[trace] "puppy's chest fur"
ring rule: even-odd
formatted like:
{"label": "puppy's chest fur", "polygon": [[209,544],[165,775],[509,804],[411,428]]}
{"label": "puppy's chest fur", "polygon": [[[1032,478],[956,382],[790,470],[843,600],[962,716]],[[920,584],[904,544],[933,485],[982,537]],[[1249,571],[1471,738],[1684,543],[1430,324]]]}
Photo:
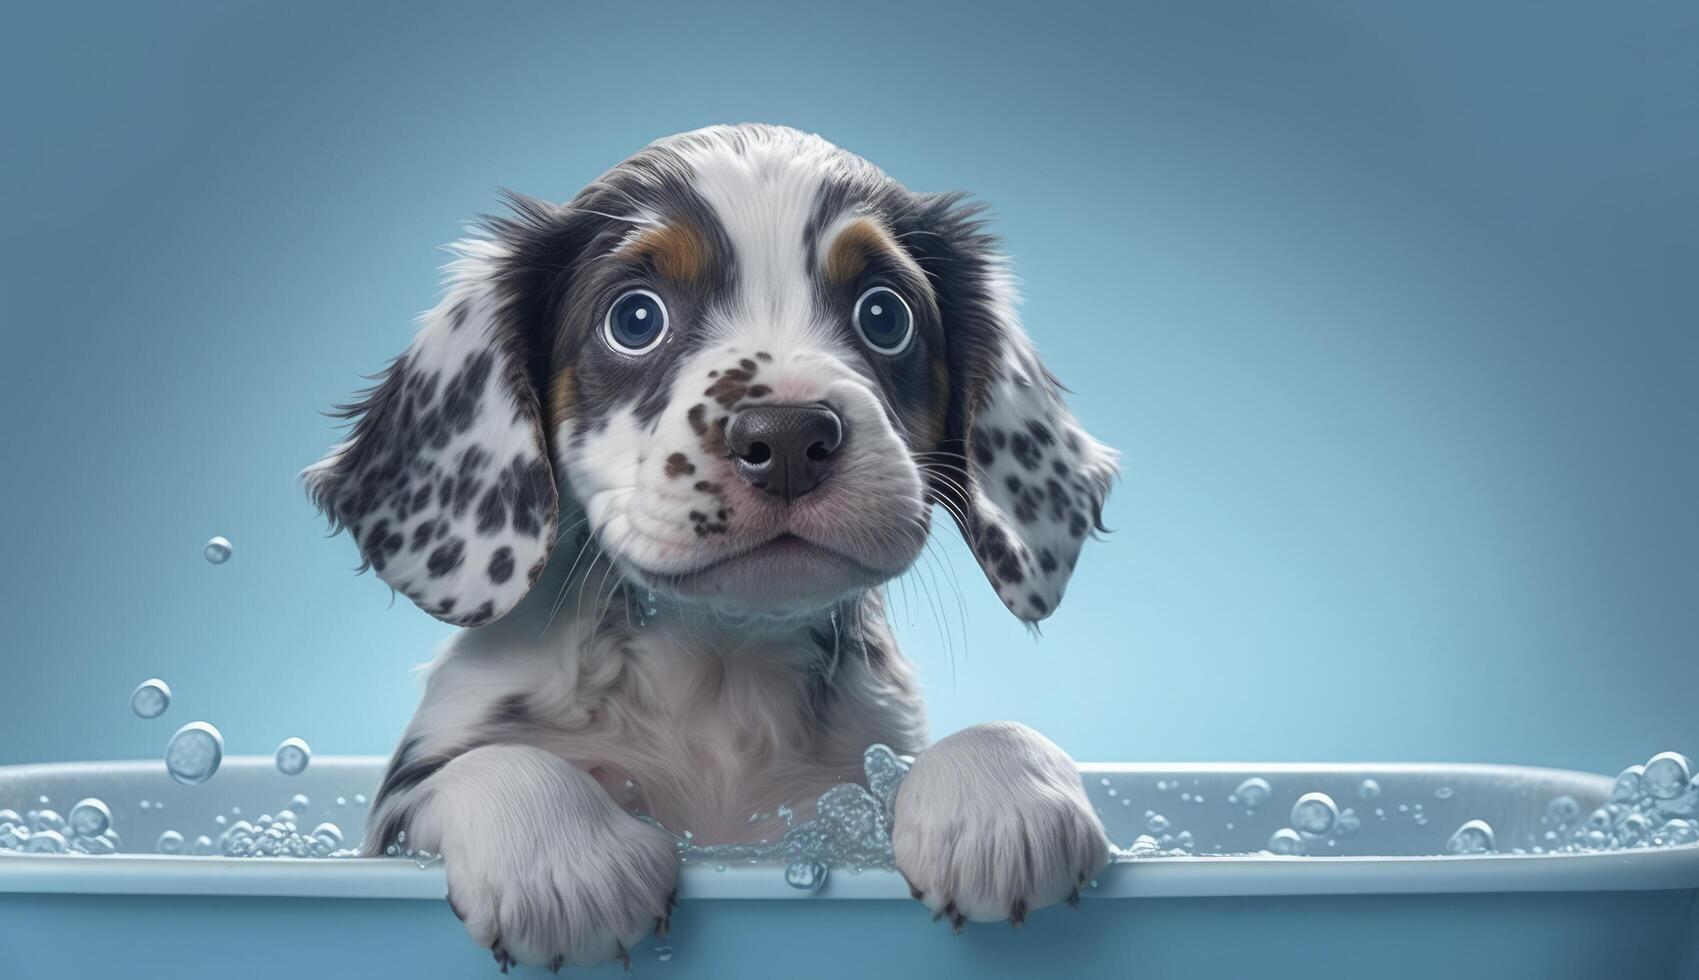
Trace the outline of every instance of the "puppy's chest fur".
{"label": "puppy's chest fur", "polygon": [[816,796],[835,783],[861,781],[861,753],[876,741],[906,753],[917,752],[925,740],[921,703],[907,666],[885,642],[827,643],[810,631],[707,631],[675,623],[588,633],[575,628],[551,631],[524,643],[478,631],[458,638],[433,669],[424,704],[399,754],[419,758],[448,756],[482,743],[536,744],[593,774],[619,805],[702,842],[741,842],[776,837],[785,827],[776,811],[786,804],[805,819]]}

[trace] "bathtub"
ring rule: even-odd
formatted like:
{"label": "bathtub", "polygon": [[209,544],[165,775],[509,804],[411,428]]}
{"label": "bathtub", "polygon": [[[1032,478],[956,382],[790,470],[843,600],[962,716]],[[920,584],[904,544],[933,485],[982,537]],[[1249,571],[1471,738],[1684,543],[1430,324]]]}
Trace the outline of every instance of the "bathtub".
{"label": "bathtub", "polygon": [[[1118,845],[1145,833],[1151,809],[1195,835],[1195,851],[1239,856],[1148,857],[1110,866],[1076,909],[1043,909],[1018,931],[1003,923],[970,925],[961,936],[930,920],[893,872],[835,870],[817,894],[798,893],[774,867],[689,865],[682,871],[673,932],[633,950],[632,972],[652,977],[844,978],[1085,976],[1278,980],[1285,977],[1699,980],[1699,847],[1567,855],[1434,856],[1464,819],[1488,820],[1502,851],[1539,844],[1546,801],[1567,793],[1587,812],[1607,798],[1610,778],[1560,770],[1464,765],[1095,765],[1082,765],[1082,778]],[[66,810],[90,795],[109,803],[123,850],[102,856],[0,853],[0,978],[299,980],[336,977],[474,978],[495,972],[489,953],[472,947],[446,905],[443,870],[402,859],[236,859],[148,854],[163,830],[217,836],[213,816],[240,805],[249,818],[303,793],[313,801],[303,822],[335,821],[353,842],[384,761],[376,758],[320,758],[300,777],[283,777],[266,758],[235,758],[206,785],[179,786],[154,761],[0,767],[0,808]],[[1365,819],[1359,833],[1313,844],[1322,856],[1284,857],[1259,852],[1301,793],[1323,791]],[[1269,780],[1273,796],[1253,812],[1227,801],[1235,786],[1253,774]],[[1379,781],[1378,800],[1356,796],[1365,777]]]}

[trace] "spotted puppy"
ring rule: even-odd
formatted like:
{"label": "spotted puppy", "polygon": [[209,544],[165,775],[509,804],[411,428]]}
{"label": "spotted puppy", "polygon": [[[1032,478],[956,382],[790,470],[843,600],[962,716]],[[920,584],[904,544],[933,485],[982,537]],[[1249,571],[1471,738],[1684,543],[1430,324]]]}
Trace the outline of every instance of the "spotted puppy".
{"label": "spotted puppy", "polygon": [[364,849],[378,854],[396,840],[443,855],[454,910],[500,963],[585,964],[614,959],[668,919],[678,869],[672,831],[719,843],[779,836],[772,813],[860,775],[861,752],[876,741],[919,757],[893,806],[895,861],[922,903],[953,922],[1011,918],[1069,897],[1107,862],[1107,841],[1068,756],[1034,731],[1011,723],[975,726],[929,746],[914,671],[895,649],[881,588],[922,553],[935,504],[955,518],[1005,606],[1029,623],[1054,611],[1114,474],[1114,454],[1080,429],[1021,329],[1006,261],[962,195],[913,194],[862,159],[794,129],[753,125],[704,129],[654,142],[561,206],[514,196],[510,212],[456,246],[445,296],[380,382],[347,410],[352,436],[303,474],[314,499],[383,580],[437,618],[462,627],[431,665],[423,701],[394,755],[375,801]]}

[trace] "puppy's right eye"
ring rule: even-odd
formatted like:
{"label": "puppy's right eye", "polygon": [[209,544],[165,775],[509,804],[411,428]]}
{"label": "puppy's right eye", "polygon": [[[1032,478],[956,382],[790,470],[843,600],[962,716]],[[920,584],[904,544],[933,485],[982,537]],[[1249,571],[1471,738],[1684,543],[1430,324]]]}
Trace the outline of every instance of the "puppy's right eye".
{"label": "puppy's right eye", "polygon": [[658,346],[667,328],[667,314],[665,306],[659,296],[649,290],[631,290],[622,294],[610,305],[604,325],[604,335],[609,345],[619,352],[632,355],[644,354]]}

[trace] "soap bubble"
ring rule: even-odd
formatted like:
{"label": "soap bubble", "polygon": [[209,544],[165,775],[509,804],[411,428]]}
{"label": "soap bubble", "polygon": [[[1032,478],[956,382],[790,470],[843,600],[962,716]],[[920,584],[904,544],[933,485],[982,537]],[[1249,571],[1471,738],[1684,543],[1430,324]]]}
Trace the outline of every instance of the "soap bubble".
{"label": "soap bubble", "polygon": [[169,706],[171,698],[171,690],[164,680],[152,678],[141,683],[133,692],[130,699],[131,708],[136,715],[145,719],[152,719],[164,713]]}
{"label": "soap bubble", "polygon": [[309,798],[303,794],[297,793],[291,797],[288,805],[288,809],[298,814],[304,814],[310,805]]}
{"label": "soap bubble", "polygon": [[208,562],[219,566],[229,560],[233,552],[233,547],[230,541],[222,536],[215,536],[207,541],[203,549],[203,555]]}
{"label": "soap bubble", "polygon": [[1314,792],[1303,795],[1294,805],[1290,814],[1292,826],[1303,832],[1315,835],[1324,834],[1334,826],[1339,815],[1338,807],[1331,798],[1324,793]]}
{"label": "soap bubble", "polygon": [[303,739],[291,737],[281,743],[275,753],[276,768],[285,775],[294,776],[304,772],[310,763],[311,749]]}
{"label": "soap bubble", "polygon": [[1381,793],[1380,784],[1373,778],[1364,778],[1357,787],[1357,795],[1364,800],[1372,800],[1378,798]]}
{"label": "soap bubble", "polygon": [[1681,845],[1699,842],[1699,826],[1688,820],[1677,818],[1669,821],[1660,829],[1659,835],[1666,844],[1673,845]]}
{"label": "soap bubble", "polygon": [[1674,752],[1661,752],[1653,757],[1645,766],[1641,777],[1645,791],[1654,797],[1663,800],[1674,799],[1686,791],[1692,775],[1690,762],[1684,755]]}
{"label": "soap bubble", "polygon": [[111,826],[111,813],[104,801],[94,798],[87,798],[74,805],[69,815],[68,822],[71,832],[78,837],[97,837],[106,832]]}
{"label": "soap bubble", "polygon": [[1495,849],[1493,831],[1490,825],[1482,820],[1469,820],[1457,829],[1447,843],[1447,850],[1454,854],[1471,854],[1491,852]]}
{"label": "soap bubble", "polygon": [[326,851],[335,850],[341,846],[344,838],[341,829],[334,823],[325,822],[314,828],[310,835],[324,846]]}
{"label": "soap bubble", "polygon": [[1549,821],[1561,825],[1565,825],[1574,821],[1579,815],[1580,810],[1579,805],[1572,796],[1562,795],[1551,800],[1546,807],[1546,815]]}
{"label": "soap bubble", "polygon": [[30,823],[31,833],[38,833],[47,831],[62,832],[67,828],[64,818],[55,811],[48,809],[32,812]]}
{"label": "soap bubble", "polygon": [[1271,787],[1268,781],[1261,777],[1252,777],[1243,781],[1233,793],[1247,809],[1254,809],[1266,801],[1271,793]]}
{"label": "soap bubble", "polygon": [[1338,832],[1342,835],[1350,835],[1359,831],[1361,827],[1361,818],[1353,808],[1345,808],[1339,812],[1337,827]]}
{"label": "soap bubble", "polygon": [[156,843],[156,851],[161,854],[174,855],[183,853],[185,845],[185,840],[182,834],[173,830],[167,830],[160,835]]}
{"label": "soap bubble", "polygon": [[1152,814],[1147,821],[1147,826],[1150,831],[1154,833],[1162,833],[1168,830],[1170,826],[1170,821],[1164,815],[1158,814]]}
{"label": "soap bubble", "polygon": [[1442,801],[1449,800],[1453,795],[1453,791],[1451,787],[1447,786],[1441,786],[1435,789],[1434,794],[1435,798]]}
{"label": "soap bubble", "polygon": [[64,853],[67,849],[67,842],[61,833],[56,830],[47,829],[31,833],[23,845],[22,850],[29,853]]}
{"label": "soap bubble", "polygon": [[796,889],[807,891],[816,891],[822,887],[828,875],[828,869],[818,861],[794,861],[785,867],[785,883]]}
{"label": "soap bubble", "polygon": [[1283,828],[1274,832],[1267,841],[1267,850],[1273,853],[1281,855],[1300,855],[1304,853],[1305,847],[1303,839],[1296,831],[1290,828]]}
{"label": "soap bubble", "polygon": [[166,748],[165,761],[168,772],[179,783],[194,785],[205,782],[215,774],[222,762],[223,742],[221,733],[213,725],[197,721],[185,725],[174,734]]}
{"label": "soap bubble", "polygon": [[1631,802],[1639,796],[1641,791],[1641,783],[1644,767],[1639,765],[1631,765],[1620,773],[1615,782],[1610,797],[1611,802]]}

